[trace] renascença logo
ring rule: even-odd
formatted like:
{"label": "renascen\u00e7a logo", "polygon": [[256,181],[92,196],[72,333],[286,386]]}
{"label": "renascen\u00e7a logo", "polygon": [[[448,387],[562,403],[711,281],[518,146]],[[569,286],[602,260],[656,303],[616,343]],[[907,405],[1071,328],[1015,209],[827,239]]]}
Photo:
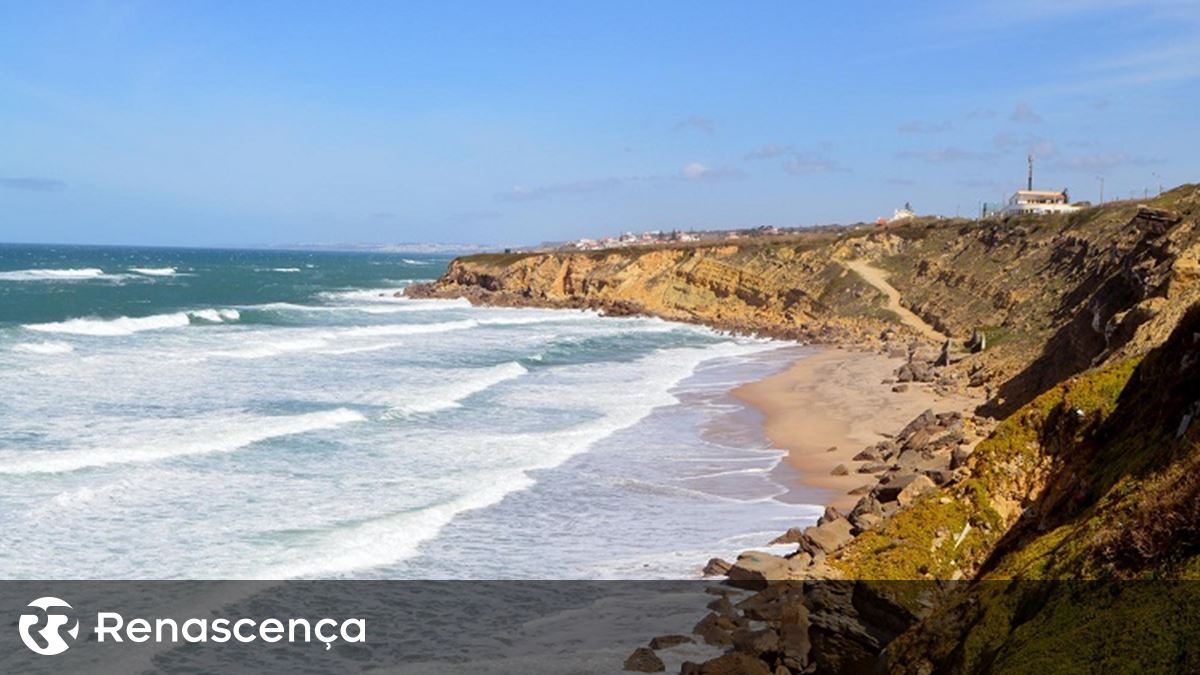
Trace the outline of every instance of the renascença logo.
{"label": "renascen\u00e7a logo", "polygon": [[65,628],[73,619],[66,611],[50,611],[54,610],[72,610],[71,605],[58,598],[47,596],[35,599],[28,606],[42,611],[37,613],[24,613],[20,616],[18,626],[21,638],[25,645],[37,654],[49,656],[60,654],[70,648],[70,643],[63,638],[64,629],[72,642],[78,637],[79,623],[76,618],[70,628]]}
{"label": "renascen\u00e7a logo", "polygon": [[[335,642],[366,643],[366,619],[348,618],[340,621],[326,617],[313,621],[303,618],[278,619],[274,618],[190,618],[180,621],[174,618],[135,618],[128,620],[118,612],[98,612],[95,617],[93,632],[97,643],[113,642],[198,643],[257,642],[322,643],[327,651]],[[18,625],[21,638],[25,645],[37,654],[50,656],[64,653],[78,637],[80,621],[73,616],[73,606],[58,598],[47,596],[31,601],[27,607],[42,611],[21,613]],[[70,642],[63,637],[64,632],[70,636]]]}

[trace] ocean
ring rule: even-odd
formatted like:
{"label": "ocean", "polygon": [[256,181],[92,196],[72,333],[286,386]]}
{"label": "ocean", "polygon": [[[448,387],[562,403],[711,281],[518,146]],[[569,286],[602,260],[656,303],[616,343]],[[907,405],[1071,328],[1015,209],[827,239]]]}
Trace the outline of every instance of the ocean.
{"label": "ocean", "polygon": [[777,372],[804,350],[796,345],[724,335],[709,329],[648,318],[605,318],[589,312],[472,307],[464,301],[412,300],[395,295],[408,284],[438,277],[450,258],[436,255],[54,246],[0,245],[0,578],[273,579],[308,578],[640,579],[693,578],[708,557],[759,547],[790,526],[812,522],[822,509],[781,499],[781,452],[768,446],[752,413],[728,394],[732,386]]}

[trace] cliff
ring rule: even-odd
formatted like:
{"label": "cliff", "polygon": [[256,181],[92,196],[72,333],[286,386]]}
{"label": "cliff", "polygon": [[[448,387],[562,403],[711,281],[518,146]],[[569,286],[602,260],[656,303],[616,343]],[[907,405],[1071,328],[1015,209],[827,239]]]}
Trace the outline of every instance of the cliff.
{"label": "cliff", "polygon": [[[897,228],[852,228],[707,245],[595,252],[474,256],[456,260],[443,278],[414,295],[471,297],[472,301],[641,312],[724,328],[821,341],[841,341],[910,355],[907,376],[943,387],[986,387],[989,401],[979,410],[998,422],[973,450],[953,449],[963,420],[928,413],[881,447],[865,450],[883,458],[877,484],[848,515],[829,510],[818,526],[795,535],[799,550],[789,557],[741,559],[727,573],[735,581],[834,578],[885,587],[771,589],[701,625],[713,641],[778,672],[835,672],[848,666],[830,655],[849,654],[892,672],[1051,672],[1069,663],[1078,671],[1192,671],[1200,662],[1194,648],[1200,622],[1180,618],[1192,587],[1128,586],[1131,580],[1155,579],[1158,584],[1200,577],[1200,431],[1193,422],[1200,408],[1200,189],[1188,184],[1143,204],[1121,203],[1065,215],[990,221],[916,221]],[[982,333],[986,348],[949,350],[937,361],[919,343],[941,333],[959,342]],[[855,617],[828,616],[835,595]],[[1083,590],[1060,582],[1080,579],[1097,580]]]}
{"label": "cliff", "polygon": [[590,307],[613,313],[643,313],[737,331],[823,342],[848,341],[885,350],[885,330],[927,340],[930,336],[889,307],[889,294],[854,269],[865,265],[880,271],[899,294],[903,308],[936,330],[964,342],[977,330],[984,334],[989,349],[945,374],[966,384],[994,386],[987,412],[1002,418],[1066,377],[1109,361],[1140,354],[1162,342],[1189,305],[1200,298],[1200,235],[1195,222],[1200,209],[1200,188],[1188,184],[1143,204],[1121,203],[1062,216],[1027,217],[998,221],[915,221],[900,227],[839,228],[798,235],[753,238],[709,244],[583,252],[488,254],[455,259],[441,280],[409,291],[417,297],[465,297],[481,303],[559,307]]}

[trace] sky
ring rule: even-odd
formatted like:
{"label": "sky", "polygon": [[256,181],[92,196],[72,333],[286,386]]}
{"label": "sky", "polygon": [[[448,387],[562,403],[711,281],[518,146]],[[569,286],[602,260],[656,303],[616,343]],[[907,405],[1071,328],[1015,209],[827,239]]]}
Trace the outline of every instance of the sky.
{"label": "sky", "polygon": [[972,215],[1024,183],[1027,154],[1033,153],[1038,187],[1069,190],[1072,200],[1091,200],[1125,198],[1200,179],[1200,2],[1103,0],[932,2],[542,2],[179,2],[0,2],[0,241],[207,246],[377,242],[527,244],[631,231],[805,225],[872,221],[909,201],[920,214]]}

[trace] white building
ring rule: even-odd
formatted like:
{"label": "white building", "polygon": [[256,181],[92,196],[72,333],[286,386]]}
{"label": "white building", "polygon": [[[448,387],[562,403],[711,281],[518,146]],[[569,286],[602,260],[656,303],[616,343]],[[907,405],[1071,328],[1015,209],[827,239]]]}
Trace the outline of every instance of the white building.
{"label": "white building", "polygon": [[903,208],[895,209],[892,218],[887,222],[894,223],[904,221],[914,218],[916,215],[910,204],[906,203]]}
{"label": "white building", "polygon": [[1066,191],[1019,190],[1010,198],[1000,214],[1004,215],[1067,213],[1077,211],[1080,207],[1071,205]]}

